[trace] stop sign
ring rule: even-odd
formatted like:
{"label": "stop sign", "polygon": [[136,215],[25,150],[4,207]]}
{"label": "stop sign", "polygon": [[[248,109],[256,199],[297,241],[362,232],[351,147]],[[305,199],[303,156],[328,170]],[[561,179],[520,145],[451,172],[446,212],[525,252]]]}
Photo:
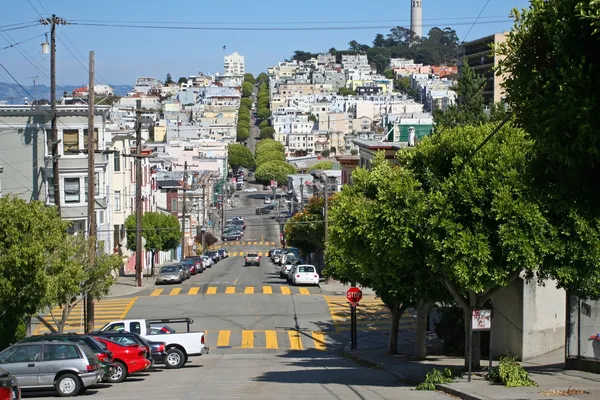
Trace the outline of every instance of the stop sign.
{"label": "stop sign", "polygon": [[362,292],[359,288],[355,287],[352,287],[347,290],[346,296],[349,302],[356,303],[360,302],[362,298]]}

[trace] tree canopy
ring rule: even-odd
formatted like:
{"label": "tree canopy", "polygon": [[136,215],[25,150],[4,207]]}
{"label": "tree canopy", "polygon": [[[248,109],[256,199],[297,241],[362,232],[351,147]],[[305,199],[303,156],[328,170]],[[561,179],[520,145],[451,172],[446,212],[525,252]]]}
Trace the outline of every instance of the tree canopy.
{"label": "tree canopy", "polygon": [[507,100],[517,121],[535,141],[534,152],[534,175],[538,190],[552,197],[556,207],[565,208],[564,214],[573,208],[594,218],[600,217],[600,186],[596,183],[600,172],[600,105],[595,84],[587,84],[596,81],[600,58],[596,50],[600,42],[598,31],[600,24],[600,2],[589,0],[532,0],[529,9],[513,11],[515,22],[512,32],[507,35],[505,43],[499,45],[497,51],[506,57],[499,63],[499,73],[506,74],[504,85]]}
{"label": "tree canopy", "polygon": [[262,183],[268,183],[272,180],[276,180],[280,184],[287,183],[287,175],[297,173],[296,169],[291,165],[285,162],[281,161],[271,161],[265,163],[256,168],[255,174],[256,180]]}
{"label": "tree canopy", "polygon": [[[177,248],[181,239],[180,225],[178,219],[174,215],[157,212],[145,212],[142,218],[142,235],[146,241],[145,248],[154,253],[160,251],[168,251]],[[135,215],[130,215],[125,222],[125,226],[127,233],[127,246],[131,251],[136,251],[136,242],[135,238],[136,232],[136,226]]]}
{"label": "tree canopy", "polygon": [[309,168],[309,171],[320,170],[331,170],[333,167],[333,162],[331,161],[320,161],[313,165]]}
{"label": "tree canopy", "polygon": [[240,101],[240,112],[243,108],[244,109],[250,110],[252,106],[252,100],[249,98],[242,98]]}
{"label": "tree canopy", "polygon": [[324,237],[325,229],[323,214],[324,200],[323,196],[313,196],[308,201],[305,207],[286,222],[284,230],[286,241],[289,245],[296,247],[306,254],[320,252],[324,251],[325,243]]}
{"label": "tree canopy", "polygon": [[170,73],[167,73],[166,78],[164,84],[166,86],[171,84],[174,83],[174,82]]}
{"label": "tree canopy", "polygon": [[270,112],[268,108],[260,108],[257,113],[257,116],[262,119],[268,119],[270,115]]}
{"label": "tree canopy", "polygon": [[257,76],[256,80],[262,84],[265,83],[267,83],[269,78],[267,74],[263,72],[262,72]]}
{"label": "tree canopy", "polygon": [[260,129],[260,138],[263,139],[273,139],[274,137],[275,130],[273,127],[267,126],[265,127]]}
{"label": "tree canopy", "polygon": [[247,140],[250,136],[250,132],[249,129],[241,125],[239,125],[237,131],[237,141],[239,142],[243,142]]}
{"label": "tree canopy", "polygon": [[269,125],[269,120],[264,120],[260,122],[258,126],[261,129],[269,126],[270,124]]}
{"label": "tree canopy", "polygon": [[256,144],[255,151],[255,157],[261,156],[261,153],[274,150],[284,153],[285,149],[283,145],[279,142],[272,139],[263,139]]}
{"label": "tree canopy", "polygon": [[235,170],[241,167],[246,168],[251,168],[255,166],[255,161],[254,157],[249,149],[245,146],[241,144],[230,144],[228,148],[228,162],[231,167]]}
{"label": "tree canopy", "polygon": [[187,83],[188,79],[189,78],[183,77],[181,77],[179,78],[177,83],[180,85],[180,84]]}
{"label": "tree canopy", "polygon": [[242,96],[246,98],[249,98],[252,94],[252,83],[245,81],[244,81],[242,85]]}
{"label": "tree canopy", "polygon": [[244,76],[244,81],[247,82],[251,82],[249,83],[253,84],[255,83],[255,79],[252,73],[245,73]]}
{"label": "tree canopy", "polygon": [[285,154],[277,150],[273,149],[273,150],[261,152],[257,157],[256,160],[256,165],[259,166],[265,163],[272,161],[280,161],[285,162],[286,160]]}

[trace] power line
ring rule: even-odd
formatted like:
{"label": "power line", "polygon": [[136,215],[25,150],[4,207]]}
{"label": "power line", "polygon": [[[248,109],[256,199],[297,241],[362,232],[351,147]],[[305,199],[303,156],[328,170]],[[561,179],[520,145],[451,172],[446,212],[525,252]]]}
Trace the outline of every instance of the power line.
{"label": "power line", "polygon": [[2,48],[0,48],[0,51],[8,49],[30,41],[37,38],[41,36],[45,36],[47,34],[45,33],[34,36],[28,39],[23,40]]}
{"label": "power line", "polygon": [[481,10],[473,23],[473,24],[469,29],[463,40],[464,41],[466,41],[466,39],[479,19],[486,8],[490,1],[491,0],[487,0],[487,2],[486,2]]}
{"label": "power line", "polygon": [[5,29],[2,30],[6,32],[8,31],[11,31],[33,27],[37,26],[37,24],[30,24],[25,26],[21,26]]}
{"label": "power line", "polygon": [[16,41],[3,29],[1,29],[0,35],[10,44],[14,46],[13,48],[29,63],[47,78],[50,79],[49,75],[44,71],[42,66],[38,63],[35,60],[26,50],[21,48],[19,45],[15,45]]}
{"label": "power line", "polygon": [[2,25],[0,25],[0,28],[6,28],[18,26],[28,25],[37,22],[35,21],[29,21],[25,22],[17,23]]}
{"label": "power line", "polygon": [[[319,31],[368,30],[391,29],[397,26],[383,25],[361,26],[333,26],[291,27],[232,27],[186,26],[168,26],[146,25],[115,24],[113,23],[87,23],[72,21],[69,25],[105,27],[143,29],[168,30],[189,30],[212,31]],[[494,20],[490,21],[484,21],[480,24],[487,24],[506,23],[508,20]],[[440,24],[423,24],[422,27],[436,27]],[[471,22],[464,23],[458,22],[452,25],[471,25]]]}
{"label": "power line", "polygon": [[[159,25],[166,24],[189,25],[277,25],[300,24],[312,24],[316,25],[323,24],[367,23],[393,23],[402,22],[409,23],[410,19],[403,20],[395,19],[390,20],[346,20],[342,21],[338,20],[334,21],[266,21],[240,22],[228,22],[206,21],[156,21],[134,20],[77,20],[74,22],[87,23],[111,23],[134,24],[148,24]],[[441,20],[434,18],[423,18],[423,20],[438,21],[469,20],[478,19],[478,17],[451,17]],[[505,14],[496,16],[487,16],[482,18],[506,18]]]}

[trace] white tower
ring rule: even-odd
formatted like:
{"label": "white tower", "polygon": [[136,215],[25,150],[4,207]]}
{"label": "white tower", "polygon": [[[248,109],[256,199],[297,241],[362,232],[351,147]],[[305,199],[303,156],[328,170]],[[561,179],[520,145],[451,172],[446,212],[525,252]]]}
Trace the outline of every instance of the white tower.
{"label": "white tower", "polygon": [[411,0],[411,24],[410,29],[414,32],[417,37],[422,37],[422,0]]}

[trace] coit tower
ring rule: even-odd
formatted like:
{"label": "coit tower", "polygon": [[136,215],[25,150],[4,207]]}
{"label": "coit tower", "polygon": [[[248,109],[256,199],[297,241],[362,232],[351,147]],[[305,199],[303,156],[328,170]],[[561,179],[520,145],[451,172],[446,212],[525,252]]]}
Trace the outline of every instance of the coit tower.
{"label": "coit tower", "polygon": [[410,29],[414,32],[417,37],[422,37],[422,0],[411,0],[411,22]]}

